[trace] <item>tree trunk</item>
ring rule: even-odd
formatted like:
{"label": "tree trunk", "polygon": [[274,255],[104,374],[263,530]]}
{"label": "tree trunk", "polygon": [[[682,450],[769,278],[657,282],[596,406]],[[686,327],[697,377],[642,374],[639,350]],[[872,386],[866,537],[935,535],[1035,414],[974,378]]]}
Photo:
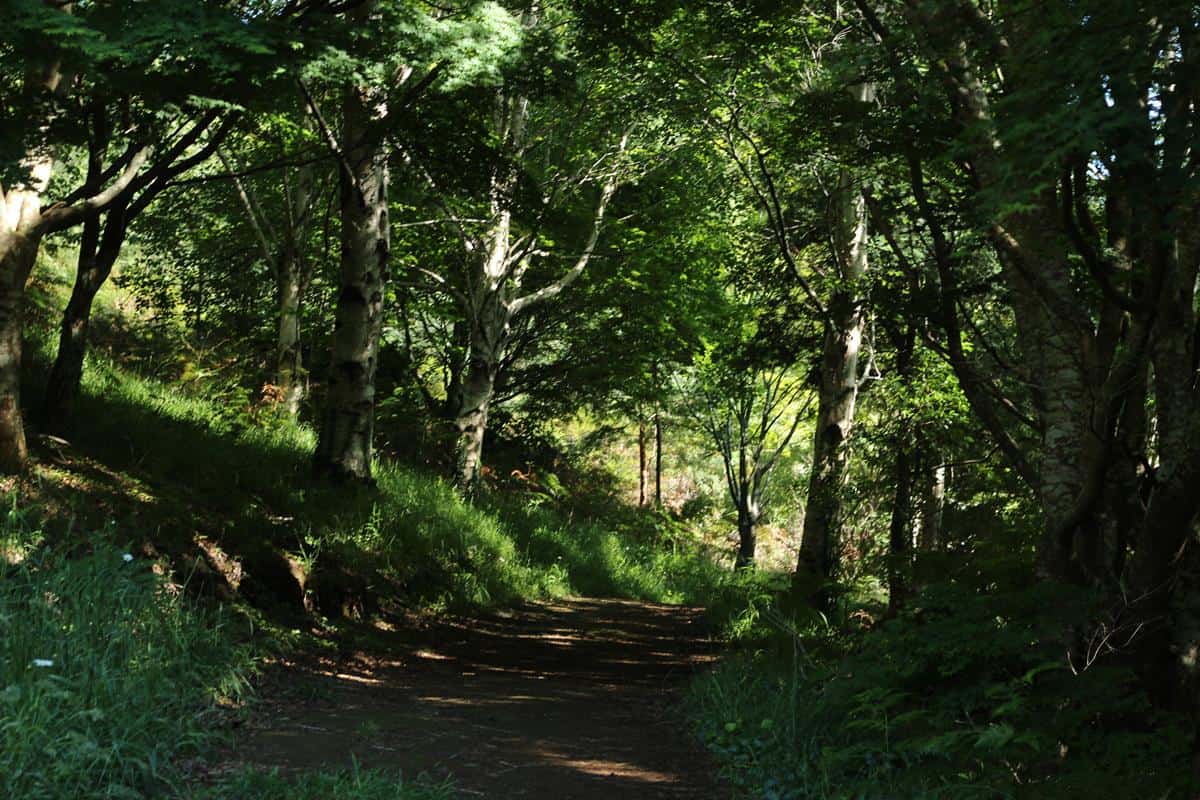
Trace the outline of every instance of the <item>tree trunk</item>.
{"label": "tree trunk", "polygon": [[646,493],[647,485],[647,433],[645,420],[639,417],[638,445],[639,457],[639,499],[638,503],[639,507],[645,507],[647,502],[647,497]]}
{"label": "tree trunk", "polygon": [[481,479],[483,447],[491,401],[494,391],[497,365],[487,354],[478,352],[473,347],[465,379],[462,384],[462,403],[456,415],[455,423],[459,433],[456,450],[456,481],[458,489],[467,497],[473,497],[478,491]]}
{"label": "tree trunk", "polygon": [[[914,510],[913,504],[914,463],[919,449],[913,439],[920,439],[920,429],[909,414],[903,414],[897,419],[898,429],[892,443],[895,458],[893,479],[895,484],[889,531],[888,574],[889,600],[889,613],[894,615],[900,610],[909,591],[911,578]],[[912,389],[916,332],[915,324],[910,324],[892,336],[896,349],[896,372],[906,393]]]}
{"label": "tree trunk", "polygon": [[[28,452],[20,401],[24,292],[26,282],[34,267],[45,228],[41,211],[42,193],[49,184],[54,162],[48,153],[28,150],[21,165],[28,170],[30,183],[6,188],[0,183],[0,473],[17,473],[25,468]],[[25,90],[28,96],[40,99],[57,91],[63,74],[57,61],[40,65],[32,65],[27,75]],[[47,121],[38,119],[33,125],[44,130]]]}
{"label": "tree trunk", "polygon": [[[1112,447],[1106,381],[1119,366],[1112,357],[1116,347],[1100,346],[1092,320],[1080,311],[1071,272],[1068,241],[1059,229],[1061,213],[1054,188],[1040,192],[1029,191],[1037,206],[1009,217],[996,235],[1000,260],[1017,313],[1018,328],[1027,332],[1021,347],[1035,399],[1041,431],[1039,471],[1039,497],[1043,511],[1043,530],[1037,549],[1036,574],[1042,579],[1081,583],[1089,578],[1099,581],[1100,576],[1091,574],[1088,554],[1102,551],[1100,540],[1106,527],[1103,486]],[[1130,330],[1130,348],[1136,347],[1137,334]]]}
{"label": "tree trunk", "polygon": [[25,235],[14,233],[0,236],[0,304],[0,471],[11,474],[23,470],[28,454],[20,402],[24,286],[35,264],[41,234]]}
{"label": "tree trunk", "polygon": [[737,525],[739,541],[739,546],[736,557],[735,568],[740,570],[753,567],[756,556],[756,537],[755,528],[757,515],[743,504],[739,504]]}
{"label": "tree trunk", "polygon": [[277,294],[279,309],[276,356],[276,383],[280,405],[287,414],[294,418],[298,416],[305,389],[300,340],[300,322],[303,282],[300,260],[292,245],[288,242],[280,254],[277,269]]}
{"label": "tree trunk", "polygon": [[846,308],[826,329],[818,403],[817,426],[799,558],[798,572],[820,583],[832,577],[837,567],[836,547],[841,521],[841,494],[848,457],[847,441],[853,425],[857,391],[857,360],[864,320],[861,310],[847,295],[837,301]]}
{"label": "tree trunk", "polygon": [[859,383],[858,360],[865,323],[863,303],[858,291],[868,266],[866,205],[860,189],[847,173],[841,179],[841,218],[836,226],[842,283],[829,302],[819,378],[818,406],[813,455],[800,551],[795,579],[796,589],[821,606],[827,605],[826,583],[836,572],[842,489],[848,457],[848,439],[852,429]]}
{"label": "tree trunk", "polygon": [[922,475],[922,489],[920,501],[920,524],[918,534],[918,548],[925,552],[934,551],[940,546],[942,521],[946,483],[946,466],[938,464],[927,468]]}
{"label": "tree trunk", "polygon": [[909,447],[897,442],[895,453],[895,487],[889,531],[888,576],[889,599],[888,606],[889,613],[894,614],[900,610],[908,593],[911,570],[913,523],[912,487],[913,481],[913,459]]}
{"label": "tree trunk", "polygon": [[1139,545],[1131,561],[1129,580],[1137,620],[1145,626],[1139,641],[1145,678],[1160,702],[1180,709],[1195,701],[1188,691],[1197,683],[1197,656],[1200,651],[1200,637],[1196,636],[1194,620],[1186,618],[1196,610],[1187,608],[1189,598],[1183,597],[1177,584],[1186,577],[1179,574],[1178,561],[1192,559],[1186,551],[1195,546],[1192,529],[1200,503],[1200,447],[1195,447],[1186,461],[1175,464],[1168,474],[1162,475],[1153,493],[1139,537]]}
{"label": "tree trunk", "polygon": [[654,486],[655,508],[662,508],[663,503],[662,496],[662,473],[663,469],[662,458],[662,451],[663,441],[660,409],[656,406],[653,423],[655,438],[655,465]]}
{"label": "tree trunk", "polygon": [[[478,490],[481,477],[484,440],[499,367],[508,342],[511,318],[503,285],[482,296],[472,327],[465,376],[459,388],[461,400],[455,415],[458,438],[456,449],[456,483],[460,492],[471,498]],[[503,246],[507,247],[507,231],[503,235]]]}
{"label": "tree trunk", "polygon": [[300,343],[300,315],[302,298],[310,277],[308,263],[303,254],[306,246],[305,235],[312,210],[313,167],[309,165],[298,168],[294,182],[289,181],[289,169],[282,174],[283,202],[285,213],[282,234],[278,234],[237,174],[234,166],[223,152],[218,153],[226,171],[234,174],[233,182],[246,214],[247,221],[257,239],[265,261],[274,265],[277,310],[275,363],[273,379],[273,394],[264,398],[293,418],[297,416],[306,389],[302,366]]}
{"label": "tree trunk", "polygon": [[1197,563],[1192,551],[1197,545],[1194,529],[1200,505],[1200,407],[1193,372],[1198,353],[1194,353],[1196,261],[1189,257],[1183,265],[1173,258],[1157,309],[1160,316],[1152,356],[1158,463],[1149,500],[1129,568],[1129,579],[1138,619],[1147,626],[1142,648],[1148,676],[1158,691],[1172,691],[1173,696],[1160,698],[1174,707],[1194,709],[1200,639],[1195,620],[1195,599],[1186,596],[1195,578],[1186,572]]}
{"label": "tree trunk", "polygon": [[351,89],[345,96],[342,142],[346,163],[340,171],[341,260],[327,401],[314,460],[315,473],[338,480],[371,481],[376,367],[382,322],[384,294],[389,274],[390,237],[388,217],[388,173],[387,150],[375,127],[385,113],[382,93],[372,89]]}
{"label": "tree trunk", "polygon": [[80,387],[88,343],[88,329],[93,302],[99,290],[107,280],[123,245],[127,229],[126,204],[119,201],[111,207],[104,220],[102,237],[100,220],[94,217],[85,222],[77,266],[77,272],[70,299],[64,312],[60,330],[58,351],[49,375],[43,403],[43,414],[47,430],[62,434],[69,426]]}

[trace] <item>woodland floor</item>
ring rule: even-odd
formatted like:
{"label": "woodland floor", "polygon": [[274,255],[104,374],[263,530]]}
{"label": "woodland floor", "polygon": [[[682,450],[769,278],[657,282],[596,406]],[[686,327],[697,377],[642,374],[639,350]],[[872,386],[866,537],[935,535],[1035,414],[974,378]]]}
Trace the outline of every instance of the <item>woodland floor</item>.
{"label": "woodland floor", "polygon": [[400,769],[406,777],[423,773],[436,780],[449,777],[461,797],[563,800],[658,798],[714,800],[732,795],[714,776],[713,765],[676,710],[678,692],[692,673],[716,657],[698,609],[618,600],[575,600],[531,605],[474,619],[441,621],[419,629],[384,632],[337,656],[301,658],[271,666],[259,699],[228,755],[227,767],[247,765],[284,771],[350,765],[353,758],[363,767]]}

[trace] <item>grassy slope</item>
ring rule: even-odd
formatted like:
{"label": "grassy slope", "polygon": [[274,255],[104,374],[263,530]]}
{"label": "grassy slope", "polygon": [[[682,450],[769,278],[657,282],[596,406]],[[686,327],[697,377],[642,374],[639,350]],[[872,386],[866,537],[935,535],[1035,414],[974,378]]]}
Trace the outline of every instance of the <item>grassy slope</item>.
{"label": "grassy slope", "polygon": [[[607,509],[603,520],[577,518],[567,501],[537,492],[493,497],[477,507],[462,502],[445,482],[425,473],[389,463],[376,464],[376,491],[335,490],[308,480],[308,460],[315,442],[312,431],[280,419],[257,419],[216,382],[193,381],[190,390],[140,376],[114,359],[118,352],[139,351],[145,364],[147,344],[132,334],[130,301],[110,285],[98,296],[93,324],[100,340],[89,361],[69,443],[41,442],[42,461],[28,490],[56,509],[57,518],[74,517],[87,528],[114,524],[141,549],[166,553],[183,565],[201,558],[200,571],[222,572],[236,584],[238,561],[277,590],[286,570],[295,573],[319,606],[322,583],[340,580],[322,611],[335,614],[375,600],[431,609],[462,608],[568,594],[604,595],[677,602],[717,603],[730,591],[724,574],[698,546],[662,548],[664,534],[676,544],[681,535],[662,520],[616,508]],[[67,292],[68,259],[47,259],[37,291],[36,331],[49,331]],[[38,384],[54,344],[35,341],[25,406],[37,408]]]}
{"label": "grassy slope", "polygon": [[232,775],[210,782],[195,781],[204,751],[231,716],[253,670],[253,654],[227,626],[233,618],[219,611],[201,612],[157,572],[157,562],[123,553],[99,536],[76,540],[68,548],[49,544],[40,529],[15,510],[0,518],[0,539],[9,557],[0,561],[0,715],[0,797],[103,799],[182,796],[192,800],[264,800],[311,797],[326,800],[445,800],[451,787],[400,781],[400,776],[376,772],[316,773],[285,779],[277,775]]}
{"label": "grassy slope", "polygon": [[236,584],[242,561],[241,579],[251,581],[255,564],[263,572],[280,569],[265,549],[286,560],[301,583],[343,579],[340,594],[366,594],[349,600],[391,602],[428,609],[454,609],[571,594],[615,596],[675,602],[705,602],[727,579],[702,551],[685,546],[672,551],[660,546],[661,526],[647,515],[620,514],[626,530],[615,531],[603,520],[573,520],[542,493],[497,497],[475,506],[463,502],[444,481],[410,468],[384,463],[377,465],[375,490],[331,488],[308,480],[308,463],[313,444],[312,431],[281,421],[253,427],[228,418],[218,404],[129,373],[112,363],[94,358],[87,372],[76,425],[67,443],[45,442],[30,490],[89,528],[113,525],[140,550],[166,553],[185,564],[198,555]]}

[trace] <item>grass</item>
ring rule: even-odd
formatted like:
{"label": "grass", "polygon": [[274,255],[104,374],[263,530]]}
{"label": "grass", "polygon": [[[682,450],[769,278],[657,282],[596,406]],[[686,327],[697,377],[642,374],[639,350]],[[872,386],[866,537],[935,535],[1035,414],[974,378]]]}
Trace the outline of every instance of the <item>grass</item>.
{"label": "grass", "polygon": [[143,797],[163,792],[177,780],[179,759],[202,750],[215,735],[209,720],[220,698],[236,698],[246,687],[252,664],[248,652],[236,645],[221,616],[200,614],[153,572],[153,565],[97,540],[84,556],[38,546],[39,533],[25,529],[21,517],[10,514],[4,521],[6,551],[18,562],[0,561],[0,688],[0,797],[91,798]]}
{"label": "grass", "polygon": [[248,771],[221,778],[214,786],[189,785],[184,767],[190,758],[203,755],[222,734],[218,721],[234,712],[228,707],[246,691],[254,666],[243,632],[230,631],[226,615],[198,610],[179,588],[161,576],[161,564],[116,549],[104,537],[78,538],[72,551],[54,550],[20,512],[12,511],[0,519],[0,536],[6,556],[0,563],[0,698],[0,796],[92,800],[157,797],[196,800],[449,800],[452,787],[387,772],[354,769],[289,776]]}
{"label": "grass", "polygon": [[298,776],[286,777],[276,772],[265,773],[252,771],[243,772],[225,780],[216,786],[196,790],[184,796],[184,800],[321,800],[449,800],[453,796],[452,787],[444,783],[432,783],[420,778],[412,782],[399,773],[380,770],[363,770],[356,765],[349,770],[306,773]]}

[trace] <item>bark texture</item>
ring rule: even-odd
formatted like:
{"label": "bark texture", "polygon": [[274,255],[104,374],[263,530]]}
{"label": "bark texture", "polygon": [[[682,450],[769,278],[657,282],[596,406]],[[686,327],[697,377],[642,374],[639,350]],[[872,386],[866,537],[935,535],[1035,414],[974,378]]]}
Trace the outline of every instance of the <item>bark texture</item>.
{"label": "bark texture", "polygon": [[504,301],[505,290],[501,288],[481,298],[481,307],[474,322],[465,373],[459,388],[459,407],[456,413],[455,422],[459,435],[456,454],[457,484],[461,491],[469,496],[477,492],[482,470],[482,455],[491,402],[494,395],[497,375],[510,332],[511,314],[508,306]]}
{"label": "bark texture", "polygon": [[346,156],[340,174],[341,257],[328,390],[314,462],[315,473],[340,481],[370,482],[371,478],[377,358],[382,323],[384,294],[389,275],[390,233],[388,214],[388,155],[378,127],[385,113],[382,93],[375,89],[348,89],[343,101],[342,153]]}
{"label": "bark texture", "polygon": [[865,325],[865,313],[861,287],[868,268],[867,240],[868,230],[865,198],[853,177],[847,173],[840,180],[838,203],[840,216],[835,225],[840,284],[828,303],[821,361],[818,377],[818,404],[812,461],[801,543],[795,580],[797,589],[819,605],[825,605],[828,600],[824,587],[837,570],[842,491],[849,454],[848,440],[852,430],[859,385],[859,357]]}
{"label": "bark texture", "polygon": [[61,323],[58,350],[48,378],[43,407],[43,417],[47,430],[56,433],[65,433],[71,419],[80,387],[88,342],[88,332],[91,310],[96,295],[110,275],[125,239],[126,227],[126,203],[116,203],[105,215],[103,227],[100,219],[94,218],[85,222],[72,292]]}

